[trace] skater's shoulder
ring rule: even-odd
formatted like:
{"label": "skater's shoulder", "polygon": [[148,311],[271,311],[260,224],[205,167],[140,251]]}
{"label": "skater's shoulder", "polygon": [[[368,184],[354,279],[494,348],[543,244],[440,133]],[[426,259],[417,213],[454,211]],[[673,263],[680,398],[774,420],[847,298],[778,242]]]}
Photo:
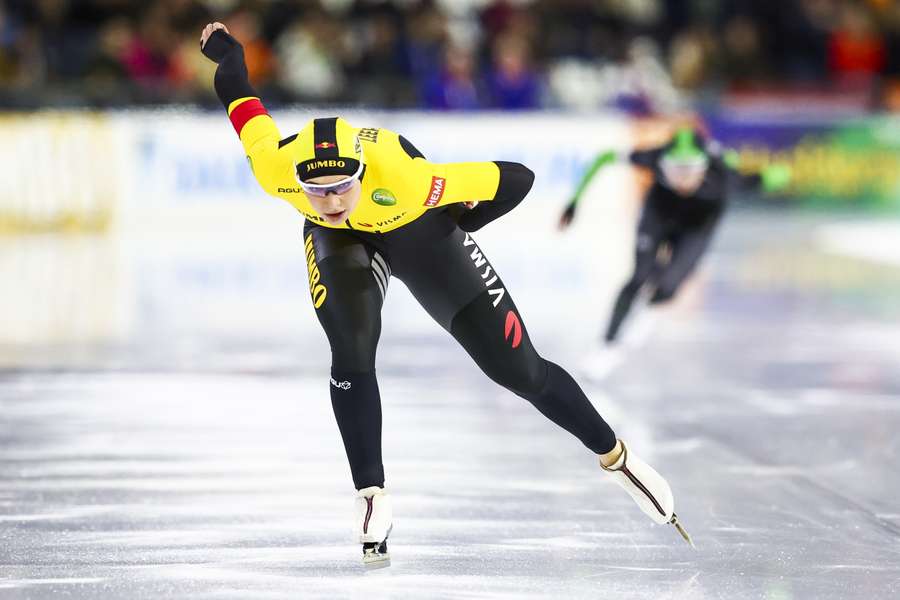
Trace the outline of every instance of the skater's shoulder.
{"label": "skater's shoulder", "polygon": [[648,168],[652,168],[656,167],[661,159],[666,147],[664,146],[649,146],[636,148],[627,153],[626,157],[629,162],[636,166]]}

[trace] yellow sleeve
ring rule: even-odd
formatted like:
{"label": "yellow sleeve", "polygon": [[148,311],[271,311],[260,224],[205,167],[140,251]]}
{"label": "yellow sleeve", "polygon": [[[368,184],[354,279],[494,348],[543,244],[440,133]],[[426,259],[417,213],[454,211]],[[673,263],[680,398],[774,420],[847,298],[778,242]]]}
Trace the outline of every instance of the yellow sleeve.
{"label": "yellow sleeve", "polygon": [[[494,199],[498,188],[500,175],[499,167],[493,162],[467,162],[463,163],[454,163],[432,164],[433,171],[431,192],[429,198],[429,202],[438,201],[429,207],[472,201],[490,201]],[[435,189],[441,185],[444,189]]]}
{"label": "yellow sleeve", "polygon": [[474,201],[489,201],[494,199],[499,185],[500,173],[499,167],[492,162],[433,163],[423,158],[413,146],[395,132],[384,129],[361,129],[359,136],[362,141],[368,169],[366,177],[373,187],[394,187],[410,206],[419,209],[427,209],[450,204]]}
{"label": "yellow sleeve", "polygon": [[246,97],[233,101],[228,108],[229,117],[238,134],[254,175],[263,190],[270,194],[277,196],[276,190],[281,186],[294,184],[294,163],[289,151],[279,148],[280,134],[273,120],[266,112],[258,98]]}

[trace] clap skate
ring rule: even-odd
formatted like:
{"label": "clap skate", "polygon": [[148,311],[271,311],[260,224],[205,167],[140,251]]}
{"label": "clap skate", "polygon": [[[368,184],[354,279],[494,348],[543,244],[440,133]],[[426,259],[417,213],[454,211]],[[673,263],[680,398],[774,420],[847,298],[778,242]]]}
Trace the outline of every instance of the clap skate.
{"label": "clap skate", "polygon": [[390,566],[390,556],[387,549],[387,539],[392,529],[392,506],[390,497],[382,487],[372,486],[358,491],[355,508],[354,539],[363,545],[363,563],[366,568],[372,569]]}
{"label": "clap skate", "polygon": [[672,524],[686,541],[693,547],[692,539],[682,526],[674,512],[674,500],[670,486],[662,476],[632,453],[629,452],[625,443],[619,440],[622,445],[622,453],[616,462],[607,467],[601,463],[601,467],[631,496],[642,510],[655,522],[659,524]]}

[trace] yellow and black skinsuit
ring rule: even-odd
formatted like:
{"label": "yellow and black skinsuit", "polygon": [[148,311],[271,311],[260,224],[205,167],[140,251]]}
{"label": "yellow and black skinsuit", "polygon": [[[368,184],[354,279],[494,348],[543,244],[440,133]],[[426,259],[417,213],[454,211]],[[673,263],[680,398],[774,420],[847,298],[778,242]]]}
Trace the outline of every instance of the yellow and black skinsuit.
{"label": "yellow and black skinsuit", "polygon": [[[238,133],[259,184],[269,193],[287,200],[305,216],[304,236],[312,301],[332,350],[331,399],[357,489],[384,484],[381,448],[381,406],[375,371],[375,355],[381,327],[381,309],[391,276],[401,279],[426,311],[463,346],[485,373],[496,382],[531,402],[541,413],[580,439],[591,450],[601,455],[615,448],[615,435],[568,373],[536,353],[510,294],[470,234],[515,207],[531,189],[533,173],[521,164],[504,162],[435,164],[427,161],[412,144],[392,131],[373,128],[354,129],[351,139],[346,135],[349,124],[341,119],[316,119],[296,135],[283,139],[248,82],[242,48],[234,38],[220,30],[213,33],[202,52],[219,64],[215,79],[216,91]],[[364,165],[360,204],[343,224],[331,227],[316,214],[299,185],[297,177],[355,173],[358,158]],[[476,208],[467,211],[459,202],[482,201]]]}

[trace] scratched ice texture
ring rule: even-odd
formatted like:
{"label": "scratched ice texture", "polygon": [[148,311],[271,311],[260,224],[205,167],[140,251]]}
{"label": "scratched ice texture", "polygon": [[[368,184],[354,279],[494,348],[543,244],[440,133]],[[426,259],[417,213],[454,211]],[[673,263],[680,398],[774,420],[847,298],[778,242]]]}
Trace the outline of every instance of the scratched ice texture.
{"label": "scratched ice texture", "polygon": [[655,526],[599,471],[591,454],[525,403],[486,380],[446,334],[426,318],[397,280],[390,286],[378,363],[384,407],[384,457],[395,510],[391,568],[366,574],[349,533],[353,491],[328,396],[328,349],[309,304],[302,245],[239,241],[40,239],[5,242],[0,261],[7,297],[0,392],[0,598],[189,598],[524,598],[757,598],[766,599],[900,598],[900,260],[868,247],[874,238],[900,239],[900,226],[748,212],[731,214],[700,272],[670,309],[637,315],[631,326],[652,318],[650,330],[630,343],[621,366],[602,382],[585,379],[578,368],[601,326],[624,269],[628,239],[594,243],[549,233],[519,245],[486,231],[482,244],[516,300],[539,351],[576,372],[598,409],[638,453],[667,477],[675,492],[677,511],[697,543],[691,550],[671,527]]}

